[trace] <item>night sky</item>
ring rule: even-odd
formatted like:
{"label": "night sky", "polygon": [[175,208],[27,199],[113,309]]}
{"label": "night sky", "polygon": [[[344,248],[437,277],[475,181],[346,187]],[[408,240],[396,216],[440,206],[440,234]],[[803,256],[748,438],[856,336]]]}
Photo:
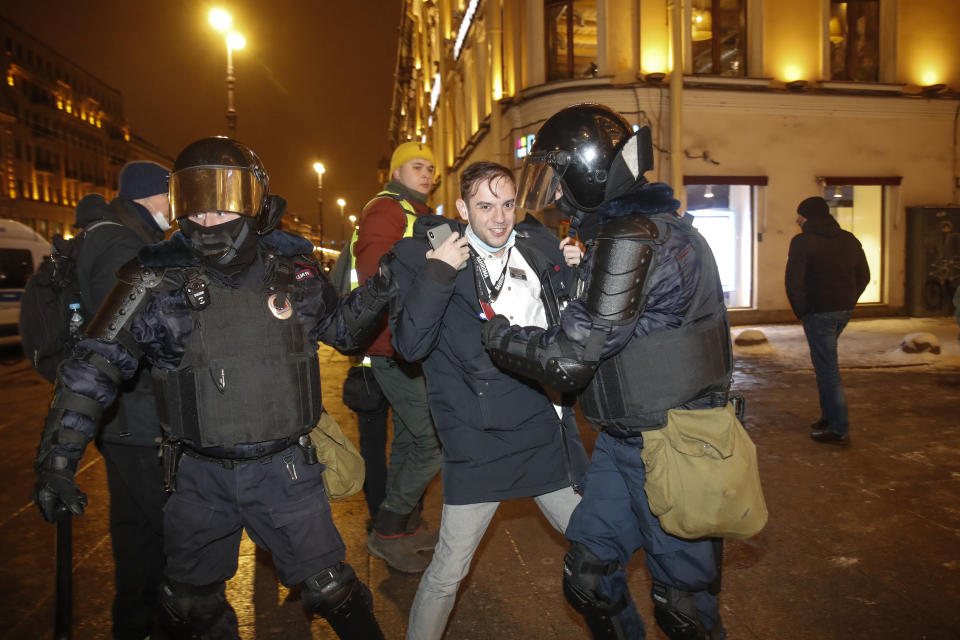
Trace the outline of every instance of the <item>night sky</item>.
{"label": "night sky", "polygon": [[313,223],[317,216],[317,177],[311,165],[320,160],[327,170],[323,177],[325,239],[341,238],[339,196],[346,200],[345,214],[355,213],[379,188],[376,177],[377,162],[391,151],[387,137],[401,3],[393,0],[231,0],[217,4],[182,0],[16,0],[0,3],[1,15],[123,94],[125,115],[135,133],[173,157],[190,142],[209,135],[226,135],[226,49],[223,35],[208,25],[208,9],[220,6],[232,12],[235,28],[247,38],[246,48],[233,52],[236,79],[235,104],[238,114],[236,137],[258,152],[270,176],[270,191],[288,198],[287,215],[296,214]]}

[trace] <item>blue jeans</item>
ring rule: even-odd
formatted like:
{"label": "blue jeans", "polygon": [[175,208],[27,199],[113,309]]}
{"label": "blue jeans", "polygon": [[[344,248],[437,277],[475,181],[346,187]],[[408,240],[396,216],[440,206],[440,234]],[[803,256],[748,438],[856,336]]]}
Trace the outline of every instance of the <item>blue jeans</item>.
{"label": "blue jeans", "polygon": [[849,429],[849,422],[847,405],[840,378],[838,363],[838,339],[853,314],[853,310],[810,313],[803,316],[802,323],[809,347],[818,387],[821,416],[827,423],[827,429],[841,436],[847,436]]}

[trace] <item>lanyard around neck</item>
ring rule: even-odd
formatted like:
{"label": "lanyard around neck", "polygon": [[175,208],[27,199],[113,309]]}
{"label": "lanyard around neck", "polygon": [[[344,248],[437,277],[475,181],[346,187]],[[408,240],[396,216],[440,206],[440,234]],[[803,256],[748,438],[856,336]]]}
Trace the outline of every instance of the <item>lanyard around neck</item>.
{"label": "lanyard around neck", "polygon": [[469,248],[473,261],[476,281],[479,294],[482,301],[495,302],[501,291],[505,281],[505,277],[508,269],[507,267],[512,250],[512,246],[507,251],[504,261],[504,267],[496,283],[492,282],[484,260],[471,245]]}

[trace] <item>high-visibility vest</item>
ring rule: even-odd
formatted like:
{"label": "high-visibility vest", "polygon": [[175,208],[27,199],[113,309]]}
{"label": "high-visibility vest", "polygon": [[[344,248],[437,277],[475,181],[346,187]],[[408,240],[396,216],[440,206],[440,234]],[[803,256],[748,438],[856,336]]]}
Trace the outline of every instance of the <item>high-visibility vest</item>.
{"label": "high-visibility vest", "polygon": [[[403,237],[412,237],[413,229],[417,214],[413,206],[406,198],[399,194],[385,190],[379,193],[364,206],[363,210],[370,206],[376,199],[383,197],[388,197],[398,202],[405,212],[406,218],[406,225]],[[359,286],[359,280],[356,268],[356,259],[354,248],[356,242],[358,238],[358,225],[354,231],[349,245],[350,259],[349,270],[350,268],[350,288],[352,290]]]}

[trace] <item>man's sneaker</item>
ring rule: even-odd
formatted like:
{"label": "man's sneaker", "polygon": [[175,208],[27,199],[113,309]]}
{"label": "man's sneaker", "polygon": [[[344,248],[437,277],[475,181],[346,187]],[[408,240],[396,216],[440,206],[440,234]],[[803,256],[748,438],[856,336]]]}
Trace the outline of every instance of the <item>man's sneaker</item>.
{"label": "man's sneaker", "polygon": [[811,431],[819,431],[826,430],[828,426],[826,419],[822,417],[815,422],[811,424]]}
{"label": "man's sneaker", "polygon": [[824,429],[811,432],[810,437],[815,441],[820,443],[838,445],[844,446],[849,444],[849,437],[846,435],[840,435],[832,431]]}
{"label": "man's sneaker", "polygon": [[366,544],[368,550],[371,555],[382,559],[392,568],[403,573],[422,573],[430,563],[430,559],[428,555],[420,553],[412,548],[410,539],[415,536],[408,536],[382,537],[375,530],[369,534]]}

